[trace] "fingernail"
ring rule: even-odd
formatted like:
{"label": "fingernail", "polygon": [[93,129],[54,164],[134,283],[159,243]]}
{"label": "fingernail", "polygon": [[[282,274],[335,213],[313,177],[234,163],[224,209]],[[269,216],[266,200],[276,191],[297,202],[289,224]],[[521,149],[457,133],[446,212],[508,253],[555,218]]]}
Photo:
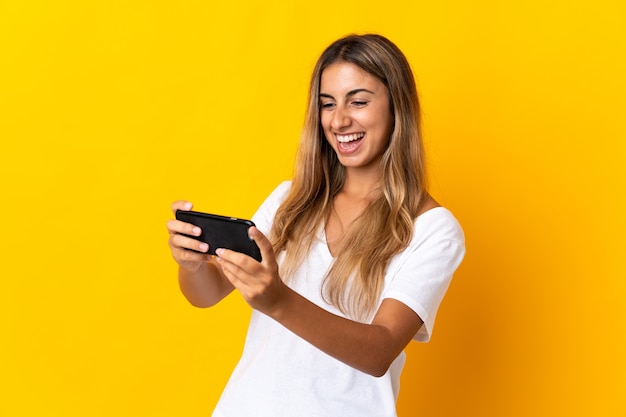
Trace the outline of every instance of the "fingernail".
{"label": "fingernail", "polygon": [[190,210],[192,206],[193,205],[189,202],[186,202],[184,206],[185,210]]}
{"label": "fingernail", "polygon": [[223,249],[219,248],[221,249],[217,249],[216,252],[216,254],[221,257],[222,253],[223,253]]}
{"label": "fingernail", "polygon": [[200,235],[201,233],[201,229],[199,227],[195,227],[192,229],[192,233],[195,235]]}
{"label": "fingernail", "polygon": [[204,243],[202,243],[199,245],[199,249],[202,251],[204,251],[208,250],[208,244]]}

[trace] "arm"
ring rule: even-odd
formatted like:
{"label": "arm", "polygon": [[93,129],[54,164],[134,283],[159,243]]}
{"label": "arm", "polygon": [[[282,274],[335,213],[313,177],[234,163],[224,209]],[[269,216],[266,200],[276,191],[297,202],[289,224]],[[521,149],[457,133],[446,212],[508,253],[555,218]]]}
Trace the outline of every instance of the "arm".
{"label": "arm", "polygon": [[359,323],[333,314],[312,303],[298,294],[288,289],[289,295],[285,295],[279,306],[270,316],[293,332],[328,354],[354,368],[377,377],[384,375],[393,361],[407,345],[422,324],[421,319],[411,310],[397,300],[385,299],[371,324]]}
{"label": "arm", "polygon": [[[231,292],[234,288],[224,275],[212,256],[206,254],[209,248],[207,244],[182,235],[200,236],[201,232],[199,228],[191,224],[172,219],[168,221],[167,226],[169,234],[169,244],[173,257],[179,265],[178,278],[181,291],[190,303],[197,307],[208,307],[217,303]],[[174,213],[179,209],[188,210],[192,208],[191,202],[177,201],[171,206]],[[204,253],[197,253],[187,249],[192,249]]]}
{"label": "arm", "polygon": [[210,307],[216,304],[233,291],[234,288],[221,272],[221,268],[212,261],[206,261],[197,270],[191,271],[179,266],[178,278],[181,291],[187,299],[193,306],[203,308]]}
{"label": "arm", "polygon": [[226,277],[241,293],[248,303],[254,308],[271,317],[296,334],[328,354],[350,366],[374,376],[381,376],[386,372],[392,362],[414,336],[422,323],[418,315],[403,304],[393,299],[384,300],[371,324],[359,323],[333,314],[321,308],[295,292],[285,285],[278,275],[278,268],[270,242],[256,228],[250,228],[250,234],[262,251],[263,261],[259,263],[248,257],[228,250],[218,250],[219,260]]}

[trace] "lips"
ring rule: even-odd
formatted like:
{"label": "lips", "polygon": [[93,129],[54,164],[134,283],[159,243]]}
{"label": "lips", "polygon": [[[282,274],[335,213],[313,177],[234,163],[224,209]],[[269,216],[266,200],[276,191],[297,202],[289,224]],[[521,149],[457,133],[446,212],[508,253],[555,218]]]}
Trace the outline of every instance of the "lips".
{"label": "lips", "polygon": [[363,138],[365,134],[364,132],[359,132],[361,133],[356,133],[345,135],[341,135],[337,134],[336,136],[337,140],[341,143],[346,143],[355,141]]}
{"label": "lips", "polygon": [[344,135],[335,135],[337,139],[338,143],[338,150],[342,153],[351,153],[356,151],[359,147],[365,135],[364,131],[359,133],[355,133]]}

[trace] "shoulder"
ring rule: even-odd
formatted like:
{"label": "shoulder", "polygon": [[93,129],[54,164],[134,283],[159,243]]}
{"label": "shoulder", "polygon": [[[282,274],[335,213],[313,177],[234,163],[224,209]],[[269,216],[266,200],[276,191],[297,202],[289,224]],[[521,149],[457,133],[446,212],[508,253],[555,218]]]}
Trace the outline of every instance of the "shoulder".
{"label": "shoulder", "polygon": [[440,206],[436,206],[425,211],[418,216],[414,223],[414,240],[419,239],[438,237],[444,239],[450,239],[457,240],[464,242],[465,239],[462,227],[451,211],[444,207]]}
{"label": "shoulder", "polygon": [[445,236],[458,238],[464,241],[461,225],[450,210],[442,206],[431,196],[427,194],[424,202],[417,217],[414,222],[414,233],[418,234],[427,234],[432,233]]}
{"label": "shoulder", "polygon": [[[411,241],[405,249],[394,258],[390,264],[390,271],[406,267],[413,268],[435,263],[441,266],[448,264],[457,265],[464,256],[465,252],[465,237],[462,227],[451,211],[446,208],[439,206],[424,212],[415,220],[413,234]],[[452,269],[457,268],[453,265]]]}
{"label": "shoulder", "polygon": [[275,188],[274,192],[281,192],[286,193],[290,190],[292,185],[292,181],[290,180],[286,180],[282,182]]}
{"label": "shoulder", "polygon": [[267,198],[265,203],[271,203],[279,205],[284,201],[288,194],[291,189],[292,181],[290,180],[281,182],[278,186],[277,185]]}
{"label": "shoulder", "polygon": [[461,225],[450,210],[442,206],[438,206],[424,212],[415,220],[414,225],[413,235],[410,243],[400,255],[399,260],[401,264],[405,262],[429,262],[429,260],[445,258],[452,259],[463,259],[465,252],[465,236]]}
{"label": "shoulder", "polygon": [[271,223],[273,222],[274,216],[278,208],[286,198],[291,188],[291,181],[283,181],[271,192],[258,209],[252,219],[257,226],[263,233],[267,234],[271,227]]}

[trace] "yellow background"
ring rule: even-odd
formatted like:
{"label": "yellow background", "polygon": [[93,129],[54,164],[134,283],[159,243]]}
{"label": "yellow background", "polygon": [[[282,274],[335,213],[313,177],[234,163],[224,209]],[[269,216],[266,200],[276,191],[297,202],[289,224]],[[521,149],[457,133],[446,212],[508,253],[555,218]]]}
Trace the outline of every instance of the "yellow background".
{"label": "yellow background", "polygon": [[625,216],[626,96],[626,13],[623,1],[459,1],[277,1],[273,2],[0,0],[0,321],[1,327],[0,416],[208,416],[241,350],[250,309],[236,294],[209,311],[192,308],[179,293],[164,229],[172,199],[187,198],[199,209],[248,218],[277,183],[290,177],[294,153],[303,118],[308,79],[317,56],[329,42],[350,32],[380,32],[399,44],[414,67],[422,100],[433,195],[456,214],[466,230],[468,253],[441,308],[431,344],[410,344],[399,402],[400,416],[626,416]]}

